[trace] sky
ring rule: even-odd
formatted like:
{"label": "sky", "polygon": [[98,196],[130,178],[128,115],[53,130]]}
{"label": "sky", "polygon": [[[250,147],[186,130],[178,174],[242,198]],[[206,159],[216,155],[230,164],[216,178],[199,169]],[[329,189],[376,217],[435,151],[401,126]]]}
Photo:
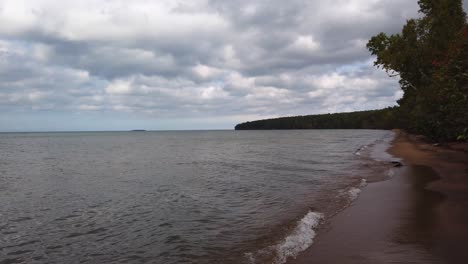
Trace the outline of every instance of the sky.
{"label": "sky", "polygon": [[50,0],[0,0],[0,131],[60,131],[113,130],[231,129],[239,122],[275,117],[376,109],[394,105],[402,95],[397,79],[388,77],[385,72],[374,67],[373,60],[365,46],[368,39],[379,32],[398,33],[407,19],[418,16],[417,0],[281,0],[261,1],[233,0],[113,0],[54,1]]}

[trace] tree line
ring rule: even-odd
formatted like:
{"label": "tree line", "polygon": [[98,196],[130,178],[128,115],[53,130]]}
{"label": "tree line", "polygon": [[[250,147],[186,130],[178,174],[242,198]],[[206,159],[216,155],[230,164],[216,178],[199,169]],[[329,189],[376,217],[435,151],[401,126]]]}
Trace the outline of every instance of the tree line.
{"label": "tree line", "polygon": [[394,112],[395,108],[387,108],[385,109],[354,112],[314,115],[287,117],[261,120],[248,122],[236,125],[235,130],[256,130],[279,129],[391,129],[395,120]]}

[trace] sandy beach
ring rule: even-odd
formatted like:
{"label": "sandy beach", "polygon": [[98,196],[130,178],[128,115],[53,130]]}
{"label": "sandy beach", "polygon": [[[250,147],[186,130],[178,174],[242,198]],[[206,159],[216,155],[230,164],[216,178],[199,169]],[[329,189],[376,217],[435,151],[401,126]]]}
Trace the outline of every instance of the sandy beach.
{"label": "sandy beach", "polygon": [[287,262],[295,264],[316,263],[431,263],[466,263],[468,256],[468,205],[468,157],[465,145],[436,146],[425,142],[419,138],[396,130],[397,136],[388,152],[403,161],[404,166],[392,168],[392,176],[387,180],[371,183],[365,188],[358,199],[349,207],[332,218],[321,227],[313,245],[294,260]]}

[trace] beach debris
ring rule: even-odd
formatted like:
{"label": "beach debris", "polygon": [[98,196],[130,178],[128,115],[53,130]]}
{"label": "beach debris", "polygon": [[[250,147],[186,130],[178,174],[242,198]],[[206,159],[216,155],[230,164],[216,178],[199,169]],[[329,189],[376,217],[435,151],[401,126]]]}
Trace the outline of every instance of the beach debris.
{"label": "beach debris", "polygon": [[391,165],[392,163],[394,167],[402,167],[403,165],[401,162],[397,161],[391,161]]}

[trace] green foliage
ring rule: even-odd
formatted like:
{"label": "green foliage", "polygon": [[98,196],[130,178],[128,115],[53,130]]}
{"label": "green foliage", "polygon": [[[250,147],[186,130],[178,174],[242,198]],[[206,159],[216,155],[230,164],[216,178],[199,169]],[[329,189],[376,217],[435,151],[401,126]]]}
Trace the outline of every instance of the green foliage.
{"label": "green foliage", "polygon": [[468,110],[467,93],[467,34],[466,17],[460,0],[419,0],[421,18],[408,20],[401,33],[388,36],[383,32],[371,38],[367,46],[372,55],[376,56],[375,65],[384,69],[392,76],[399,76],[404,95],[402,99],[398,101],[399,105],[398,114],[399,125],[411,132],[423,134],[435,140],[455,140],[468,125],[467,114]]}

